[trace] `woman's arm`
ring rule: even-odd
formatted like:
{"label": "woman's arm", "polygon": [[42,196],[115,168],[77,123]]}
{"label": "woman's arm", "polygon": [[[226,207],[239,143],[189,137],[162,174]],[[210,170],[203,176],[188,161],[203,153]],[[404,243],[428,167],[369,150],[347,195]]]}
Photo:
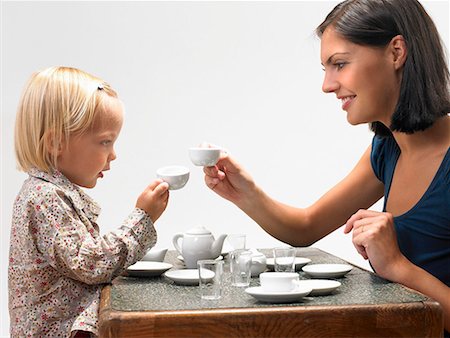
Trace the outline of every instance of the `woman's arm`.
{"label": "woman's arm", "polygon": [[297,208],[278,202],[270,197],[254,183],[250,175],[243,170],[236,161],[228,155],[224,155],[215,167],[205,168],[205,183],[218,194],[234,203],[261,226],[268,233],[282,241],[295,246],[306,246],[318,240],[338,228],[357,210],[361,208],[368,208],[383,196],[383,185],[376,177],[373,172],[370,161],[370,155],[371,147],[369,147],[349,175],[308,208]]}
{"label": "woman's arm", "polygon": [[405,263],[400,265],[396,274],[392,276],[392,279],[388,278],[393,281],[404,285],[410,288],[418,291],[437,301],[442,307],[444,314],[444,326],[445,330],[450,332],[450,288],[428,272],[413,264],[408,259]]}
{"label": "woman's arm", "polygon": [[392,214],[385,212],[379,212],[368,210],[360,210],[347,221],[345,230],[348,234],[352,229],[353,243],[358,251],[365,259],[369,259],[374,270],[378,275],[384,278],[404,285],[410,288],[418,291],[438,301],[442,307],[444,312],[444,321],[445,329],[450,331],[450,288],[428,272],[415,265],[404,256],[399,249]]}

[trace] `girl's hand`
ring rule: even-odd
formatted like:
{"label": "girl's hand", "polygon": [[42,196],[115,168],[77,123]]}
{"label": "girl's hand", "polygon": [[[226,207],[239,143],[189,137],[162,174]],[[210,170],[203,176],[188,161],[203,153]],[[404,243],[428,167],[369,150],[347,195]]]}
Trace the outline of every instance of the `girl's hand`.
{"label": "girl's hand", "polygon": [[166,208],[168,203],[169,195],[169,186],[165,181],[164,183],[161,179],[157,179],[150,184],[141,194],[138,198],[136,205],[136,207],[141,209],[147,212],[153,222],[155,222],[161,215]]}
{"label": "girl's hand", "polygon": [[352,240],[354,245],[357,250],[365,259],[369,259],[372,266],[376,273],[382,277],[391,280],[396,280],[396,274],[402,269],[399,269],[407,260],[399,250],[392,214],[385,212],[379,212],[368,210],[360,210],[349,218],[343,231],[348,234],[353,228],[353,236]]}
{"label": "girl's hand", "polygon": [[252,192],[255,187],[255,185],[250,175],[241,168],[240,165],[225,152],[224,151],[221,155],[219,160],[215,166],[209,167],[204,167],[205,179],[206,185],[222,197],[234,203],[239,206],[240,202],[243,200],[245,195]]}

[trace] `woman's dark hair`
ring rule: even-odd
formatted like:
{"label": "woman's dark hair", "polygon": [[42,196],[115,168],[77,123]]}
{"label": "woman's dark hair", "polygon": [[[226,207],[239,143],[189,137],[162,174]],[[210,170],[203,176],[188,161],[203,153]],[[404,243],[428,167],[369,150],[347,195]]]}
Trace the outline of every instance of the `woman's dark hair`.
{"label": "woman's dark hair", "polygon": [[328,26],[332,26],[336,32],[352,43],[369,46],[380,47],[386,46],[396,35],[402,35],[405,40],[408,52],[404,67],[399,99],[394,113],[389,128],[380,122],[373,122],[370,127],[377,135],[391,135],[391,131],[410,133],[428,128],[439,118],[450,112],[450,77],[443,46],[436,28],[432,20],[418,1],[414,0],[346,0],[336,6],[316,29],[317,36],[321,37]]}

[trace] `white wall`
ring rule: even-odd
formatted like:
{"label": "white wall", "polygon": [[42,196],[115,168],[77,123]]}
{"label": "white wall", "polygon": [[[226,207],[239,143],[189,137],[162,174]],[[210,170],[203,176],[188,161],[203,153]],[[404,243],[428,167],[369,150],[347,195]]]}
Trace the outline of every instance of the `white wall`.
{"label": "white wall", "polygon": [[[32,72],[53,65],[65,65],[77,67],[102,77],[116,88],[126,107],[125,124],[117,145],[118,158],[112,165],[112,169],[89,194],[102,205],[103,212],[99,221],[104,233],[118,226],[132,208],[138,195],[154,177],[158,167],[170,164],[179,164],[191,167],[191,179],[183,190],[172,192],[168,209],[157,223],[159,238],[158,246],[173,248],[171,242],[172,235],[199,224],[207,226],[214,234],[240,232],[248,233],[248,247],[270,247],[279,244],[234,206],[218,197],[203,184],[202,170],[190,164],[186,149],[205,140],[226,147],[252,174],[257,183],[276,199],[298,206],[307,206],[338,181],[351,169],[373,137],[366,126],[350,127],[334,96],[321,93],[322,72],[319,57],[319,41],[314,35],[315,28],[336,3],[323,1],[257,2],[15,2],[3,1],[1,5],[1,85],[1,231],[0,246],[1,272],[0,299],[1,325],[0,336],[7,336],[9,331],[7,300],[7,269],[11,205],[26,175],[15,170],[13,148],[13,130],[15,111],[22,88]],[[368,267],[353,249],[350,236],[344,236],[341,228],[315,245],[355,263]],[[448,47],[449,37],[449,4],[447,0],[424,2]]]}

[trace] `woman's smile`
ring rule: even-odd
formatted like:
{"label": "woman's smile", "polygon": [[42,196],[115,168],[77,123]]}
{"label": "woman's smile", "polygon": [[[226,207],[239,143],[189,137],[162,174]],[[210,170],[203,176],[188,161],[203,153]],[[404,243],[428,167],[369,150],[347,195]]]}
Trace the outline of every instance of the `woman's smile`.
{"label": "woman's smile", "polygon": [[340,98],[342,103],[342,110],[346,110],[353,101],[356,96],[354,95],[350,96],[348,96]]}

